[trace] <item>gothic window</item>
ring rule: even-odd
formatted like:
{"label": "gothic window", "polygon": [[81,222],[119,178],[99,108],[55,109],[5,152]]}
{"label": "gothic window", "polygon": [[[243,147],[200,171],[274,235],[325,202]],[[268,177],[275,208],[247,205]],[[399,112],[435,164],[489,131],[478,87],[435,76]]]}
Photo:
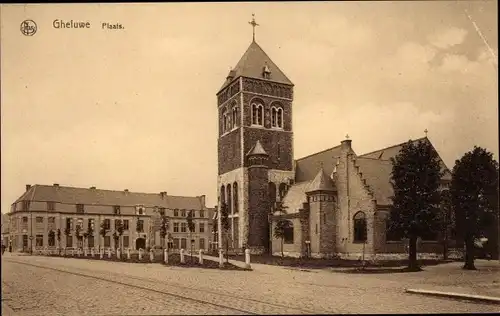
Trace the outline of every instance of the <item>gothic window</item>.
{"label": "gothic window", "polygon": [[354,221],[354,242],[361,243],[366,242],[367,238],[367,224],[366,217],[365,213],[361,212],[357,212],[353,217]]}
{"label": "gothic window", "polygon": [[231,118],[231,112],[228,112],[226,115],[226,126],[225,130],[228,131],[230,131],[232,127]]}
{"label": "gothic window", "polygon": [[293,244],[294,242],[294,238],[293,223],[290,221],[287,222],[289,223],[285,226],[284,233],[284,244]]}
{"label": "gothic window", "polygon": [[277,127],[279,128],[283,128],[283,109],[278,107],[276,115],[276,119]]}
{"label": "gothic window", "polygon": [[253,103],[252,106],[252,124],[254,125],[258,125],[262,126],[263,124],[263,120],[264,108],[262,104],[257,104]]}
{"label": "gothic window", "polygon": [[232,214],[232,207],[231,190],[231,186],[229,183],[226,188],[227,190],[227,206],[228,214]]}
{"label": "gothic window", "polygon": [[277,109],[274,107],[272,107],[271,112],[271,126],[273,127],[277,127]]}
{"label": "gothic window", "polygon": [[233,207],[233,212],[236,213],[238,212],[238,184],[239,183],[235,182],[233,184],[233,202],[234,200]]}
{"label": "gothic window", "polygon": [[232,110],[232,126],[233,128],[237,126],[237,124],[236,124],[238,120],[237,121],[238,115],[238,107],[235,103],[235,105],[233,105]]}

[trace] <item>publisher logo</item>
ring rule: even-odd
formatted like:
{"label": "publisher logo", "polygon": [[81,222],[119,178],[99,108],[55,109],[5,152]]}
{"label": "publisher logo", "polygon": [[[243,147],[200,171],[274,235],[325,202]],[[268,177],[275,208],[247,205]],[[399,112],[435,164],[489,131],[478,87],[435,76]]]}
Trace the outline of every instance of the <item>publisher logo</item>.
{"label": "publisher logo", "polygon": [[22,34],[26,36],[33,36],[36,32],[37,31],[37,27],[36,23],[32,20],[26,20],[22,22],[20,28]]}

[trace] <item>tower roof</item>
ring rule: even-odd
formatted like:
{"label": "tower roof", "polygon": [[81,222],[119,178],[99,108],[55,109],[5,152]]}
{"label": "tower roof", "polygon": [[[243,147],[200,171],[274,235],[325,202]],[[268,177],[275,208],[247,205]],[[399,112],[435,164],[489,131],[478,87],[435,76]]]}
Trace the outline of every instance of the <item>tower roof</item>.
{"label": "tower roof", "polygon": [[268,155],[266,151],[264,149],[260,141],[258,139],[256,143],[252,148],[251,148],[247,155],[249,156],[252,155]]}
{"label": "tower roof", "polygon": [[[220,90],[224,89],[226,87],[235,79],[241,76],[245,77],[266,80],[290,85],[294,85],[255,41],[252,42],[237,64],[232,70],[234,71],[234,76],[231,80],[226,80]],[[264,68],[270,75],[270,79],[265,79],[264,77]]]}
{"label": "tower roof", "polygon": [[310,184],[308,190],[308,192],[321,191],[336,191],[333,182],[330,177],[327,176],[323,169],[324,168],[321,168],[314,179]]}

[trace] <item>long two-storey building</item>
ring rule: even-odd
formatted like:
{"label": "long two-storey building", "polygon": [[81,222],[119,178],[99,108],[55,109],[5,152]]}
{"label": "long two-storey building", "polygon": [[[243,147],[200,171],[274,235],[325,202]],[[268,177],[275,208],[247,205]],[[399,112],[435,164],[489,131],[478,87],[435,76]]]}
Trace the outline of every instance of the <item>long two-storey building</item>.
{"label": "long two-storey building", "polygon": [[[168,219],[167,239],[173,248],[209,249],[210,243],[213,239],[212,226],[213,209],[205,207],[205,195],[192,197],[169,195],[165,192],[155,193],[139,193],[126,190],[121,191],[103,190],[95,188],[80,188],[55,185],[26,185],[26,190],[12,205],[9,214],[9,242],[14,251],[26,251],[43,248],[74,248],[78,247],[99,248],[115,248],[119,247],[136,249],[159,246],[165,246],[165,239],[160,238],[161,214],[165,214]],[[193,211],[194,232],[189,231],[187,220],[188,213]],[[103,228],[107,234],[102,234]],[[114,238],[115,233],[120,237]]]}

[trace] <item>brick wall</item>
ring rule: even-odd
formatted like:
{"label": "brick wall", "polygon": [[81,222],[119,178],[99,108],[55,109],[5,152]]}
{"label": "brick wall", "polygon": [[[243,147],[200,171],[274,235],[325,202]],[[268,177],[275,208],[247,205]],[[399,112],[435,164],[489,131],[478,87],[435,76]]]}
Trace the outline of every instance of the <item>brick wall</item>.
{"label": "brick wall", "polygon": [[[270,169],[286,170],[291,171],[293,168],[292,135],[290,132],[260,128],[247,127],[244,131],[244,153],[247,154],[259,139],[264,149],[269,155],[268,165]],[[248,166],[247,161],[244,166]]]}
{"label": "brick wall", "polygon": [[264,167],[250,167],[248,170],[248,199],[249,203],[248,208],[248,221],[249,225],[248,230],[248,246],[251,247],[267,248],[269,235],[267,234],[268,230],[268,212],[269,208],[268,189],[268,169]]}
{"label": "brick wall", "polygon": [[218,143],[218,171],[219,175],[223,174],[241,167],[241,129],[236,129],[227,134],[226,134],[219,138]]}

